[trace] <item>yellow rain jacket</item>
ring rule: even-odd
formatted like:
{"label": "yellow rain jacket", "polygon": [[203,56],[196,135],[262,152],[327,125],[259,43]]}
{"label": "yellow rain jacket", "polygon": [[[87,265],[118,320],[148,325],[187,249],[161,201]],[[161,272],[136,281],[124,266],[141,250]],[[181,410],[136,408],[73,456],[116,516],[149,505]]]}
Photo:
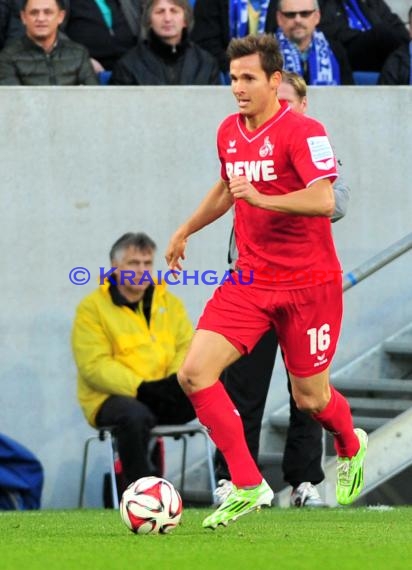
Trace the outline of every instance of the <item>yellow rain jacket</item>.
{"label": "yellow rain jacket", "polygon": [[81,301],[77,309],[72,334],[72,347],[78,371],[77,393],[80,404],[87,419],[91,425],[95,427],[95,418],[103,402],[111,395],[122,395],[136,397],[138,387],[142,381],[153,381],[161,379],[177,371],[183,360],[193,335],[193,327],[182,301],[166,290],[165,284],[155,285],[151,309],[150,327],[148,325],[140,302],[136,312],[125,306],[115,305],[111,299],[108,281]]}

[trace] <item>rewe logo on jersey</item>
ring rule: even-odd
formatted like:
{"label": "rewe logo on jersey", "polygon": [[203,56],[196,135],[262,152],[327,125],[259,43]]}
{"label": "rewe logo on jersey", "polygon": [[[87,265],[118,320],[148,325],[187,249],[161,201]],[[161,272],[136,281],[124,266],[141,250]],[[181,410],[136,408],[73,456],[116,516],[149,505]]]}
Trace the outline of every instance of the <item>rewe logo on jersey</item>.
{"label": "rewe logo on jersey", "polygon": [[229,179],[235,176],[246,176],[249,182],[270,181],[278,179],[275,173],[274,162],[273,160],[258,160],[256,161],[246,161],[226,162],[226,173]]}

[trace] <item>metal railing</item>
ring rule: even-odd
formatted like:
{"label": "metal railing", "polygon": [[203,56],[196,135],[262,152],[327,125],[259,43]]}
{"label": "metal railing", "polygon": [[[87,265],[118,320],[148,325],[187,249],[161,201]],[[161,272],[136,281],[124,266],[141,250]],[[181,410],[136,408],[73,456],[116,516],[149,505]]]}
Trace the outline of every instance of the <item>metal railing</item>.
{"label": "metal railing", "polygon": [[344,275],[343,282],[343,290],[345,291],[351,288],[392,261],[405,253],[412,248],[412,233],[409,233],[403,238],[385,249],[365,262],[361,264],[355,269]]}

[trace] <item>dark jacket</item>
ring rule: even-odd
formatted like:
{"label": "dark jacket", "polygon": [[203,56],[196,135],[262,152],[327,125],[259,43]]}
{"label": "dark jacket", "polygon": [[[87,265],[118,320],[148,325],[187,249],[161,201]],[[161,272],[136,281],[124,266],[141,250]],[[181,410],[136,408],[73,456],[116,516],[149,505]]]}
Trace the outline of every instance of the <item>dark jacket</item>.
{"label": "dark jacket", "polygon": [[9,39],[23,36],[25,32],[24,27],[20,19],[19,10],[15,0],[0,0],[0,48],[1,50]]}
{"label": "dark jacket", "polygon": [[[226,49],[230,40],[229,15],[229,0],[196,0],[194,7],[194,26],[192,32],[191,37],[194,42],[213,55],[217,59],[221,72],[228,72],[229,66],[226,54]],[[277,0],[270,0],[265,26],[265,31],[274,33],[277,27],[276,18]]]}
{"label": "dark jacket", "polygon": [[214,85],[220,84],[219,70],[216,60],[208,53],[191,42],[185,37],[181,43],[173,48],[163,42],[151,33],[148,39],[140,43],[129,51],[114,67],[110,83],[117,85]]}
{"label": "dark jacket", "polygon": [[[324,32],[330,37],[341,42],[342,44],[346,44],[363,32],[349,28],[342,0],[319,0],[319,4],[321,15],[321,21],[319,27]],[[408,33],[404,24],[398,15],[392,12],[388,5],[382,0],[358,0],[360,7],[372,26],[385,25],[398,35],[400,43],[409,39]]]}
{"label": "dark jacket", "polygon": [[77,85],[94,85],[98,83],[85,48],[60,35],[55,46],[50,53],[46,53],[43,49],[26,36],[14,40],[0,52],[0,85],[24,85],[28,86],[45,85],[60,85],[64,86]]}
{"label": "dark jacket", "polygon": [[[108,27],[98,6],[94,0],[67,0],[68,10],[63,29],[69,38],[87,47],[90,56],[100,62],[105,69],[112,70],[115,63],[130,49],[136,44],[140,28],[141,0],[105,0],[111,9],[113,21],[112,30]],[[132,14],[126,13],[127,4]]]}
{"label": "dark jacket", "polygon": [[388,57],[383,67],[378,83],[382,85],[410,85],[411,62],[410,47],[409,43],[400,47]]}

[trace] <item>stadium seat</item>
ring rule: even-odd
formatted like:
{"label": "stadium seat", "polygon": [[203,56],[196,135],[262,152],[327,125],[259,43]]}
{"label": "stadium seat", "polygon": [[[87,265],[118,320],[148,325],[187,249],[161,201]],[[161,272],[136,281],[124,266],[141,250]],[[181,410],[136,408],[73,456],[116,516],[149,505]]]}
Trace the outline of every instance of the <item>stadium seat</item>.
{"label": "stadium seat", "polygon": [[99,85],[105,86],[109,84],[110,79],[112,75],[112,72],[110,71],[105,71],[107,70],[100,72],[97,74],[98,82],[99,80]]}
{"label": "stadium seat", "polygon": [[[198,434],[203,436],[206,448],[207,463],[211,501],[213,504],[216,485],[213,458],[213,448],[206,428],[197,422],[192,424],[174,425],[169,425],[157,426],[151,430],[151,438],[168,437],[182,442],[182,453],[180,479],[180,485],[179,489],[183,499],[184,497],[185,479],[186,471],[188,438]],[[119,508],[119,500],[116,481],[115,463],[117,456],[117,444],[114,426],[107,426],[97,429],[98,433],[87,438],[84,446],[78,507],[84,508],[85,490],[88,465],[88,457],[90,444],[94,441],[104,442],[107,448],[109,468],[111,493],[113,508]]]}
{"label": "stadium seat", "polygon": [[353,77],[355,85],[377,85],[379,77],[379,72],[369,71],[353,71]]}

